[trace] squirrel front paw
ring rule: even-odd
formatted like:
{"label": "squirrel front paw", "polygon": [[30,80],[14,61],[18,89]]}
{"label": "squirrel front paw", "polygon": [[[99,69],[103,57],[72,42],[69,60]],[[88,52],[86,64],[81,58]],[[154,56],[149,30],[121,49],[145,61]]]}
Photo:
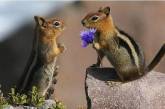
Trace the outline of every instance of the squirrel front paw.
{"label": "squirrel front paw", "polygon": [[58,47],[61,53],[64,53],[66,50],[66,48],[64,44],[62,44],[58,43]]}
{"label": "squirrel front paw", "polygon": [[89,67],[97,68],[101,66],[98,64],[94,64]]}
{"label": "squirrel front paw", "polygon": [[98,43],[94,43],[94,48],[98,50],[102,49],[101,48],[100,44]]}

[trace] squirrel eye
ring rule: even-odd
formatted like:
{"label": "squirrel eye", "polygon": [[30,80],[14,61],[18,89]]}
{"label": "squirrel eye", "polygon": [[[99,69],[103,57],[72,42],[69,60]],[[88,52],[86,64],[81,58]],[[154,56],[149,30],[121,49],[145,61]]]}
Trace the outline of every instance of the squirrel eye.
{"label": "squirrel eye", "polygon": [[93,21],[94,21],[98,20],[99,16],[95,16],[97,15],[91,17],[92,22]]}
{"label": "squirrel eye", "polygon": [[58,21],[54,21],[53,23],[54,27],[60,27],[61,25],[62,24]]}

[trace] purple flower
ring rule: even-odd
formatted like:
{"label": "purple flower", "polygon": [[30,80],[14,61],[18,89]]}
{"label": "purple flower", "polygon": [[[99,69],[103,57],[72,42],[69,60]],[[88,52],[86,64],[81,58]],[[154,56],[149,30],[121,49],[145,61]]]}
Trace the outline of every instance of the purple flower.
{"label": "purple flower", "polygon": [[87,47],[88,45],[89,44],[93,42],[95,35],[96,29],[89,29],[85,31],[81,31],[80,35],[81,37],[82,43],[82,47]]}

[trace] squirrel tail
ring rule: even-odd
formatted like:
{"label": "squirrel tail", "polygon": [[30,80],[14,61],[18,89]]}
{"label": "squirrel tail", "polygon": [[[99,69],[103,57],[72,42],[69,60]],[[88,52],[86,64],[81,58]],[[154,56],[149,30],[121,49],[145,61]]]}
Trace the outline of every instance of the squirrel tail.
{"label": "squirrel tail", "polygon": [[159,62],[163,57],[165,54],[165,42],[163,45],[154,58],[146,68],[147,73],[148,72],[152,70]]}

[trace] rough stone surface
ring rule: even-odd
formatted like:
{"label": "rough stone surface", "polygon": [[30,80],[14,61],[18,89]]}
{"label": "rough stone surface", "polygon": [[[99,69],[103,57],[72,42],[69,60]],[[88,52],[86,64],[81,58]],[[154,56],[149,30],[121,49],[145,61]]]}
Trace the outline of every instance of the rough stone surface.
{"label": "rough stone surface", "polygon": [[[116,82],[114,81],[119,79],[118,78],[113,68],[88,68],[86,74],[86,79],[85,83],[86,95],[88,105],[88,109],[165,109],[165,74],[163,73],[158,72],[154,71],[149,72],[149,73],[141,78],[127,83]],[[107,81],[110,81],[111,85],[110,83],[108,86]]]}
{"label": "rough stone surface", "polygon": [[8,105],[10,106],[6,106],[2,109],[53,109],[53,105],[57,105],[56,104],[54,100],[45,100],[45,102],[43,106],[38,108],[29,106],[19,106],[15,107]]}

